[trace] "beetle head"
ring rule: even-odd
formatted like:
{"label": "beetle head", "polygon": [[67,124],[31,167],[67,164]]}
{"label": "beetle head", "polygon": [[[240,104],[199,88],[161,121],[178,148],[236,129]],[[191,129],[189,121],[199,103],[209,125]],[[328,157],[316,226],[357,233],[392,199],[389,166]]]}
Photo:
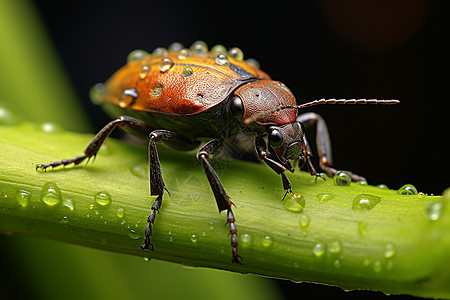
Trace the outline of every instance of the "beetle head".
{"label": "beetle head", "polygon": [[281,162],[293,173],[293,168],[289,161],[290,160],[294,160],[303,157],[303,142],[304,130],[302,125],[299,121],[295,121],[290,123],[282,125],[276,126],[267,126],[268,140],[270,145],[274,148],[277,155]]}

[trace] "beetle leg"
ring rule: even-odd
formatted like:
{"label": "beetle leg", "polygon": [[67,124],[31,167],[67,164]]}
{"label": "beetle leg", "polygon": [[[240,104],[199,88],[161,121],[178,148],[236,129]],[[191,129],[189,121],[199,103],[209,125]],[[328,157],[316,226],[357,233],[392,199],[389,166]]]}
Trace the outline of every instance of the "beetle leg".
{"label": "beetle leg", "polygon": [[[321,179],[325,180],[322,173],[317,173],[312,162],[312,154],[310,146],[305,136],[303,136],[303,141],[302,145],[304,154],[305,155],[305,159],[304,163],[306,163],[307,168],[310,174],[310,175],[315,176],[316,181],[318,177],[323,178]],[[303,166],[304,165],[301,166],[299,165],[300,170]]]}
{"label": "beetle leg", "polygon": [[237,248],[238,244],[237,235],[237,231],[235,223],[235,218],[231,208],[233,204],[229,199],[229,197],[226,193],[225,190],[216,173],[208,160],[211,155],[218,154],[221,150],[223,146],[223,141],[216,139],[210,141],[200,148],[197,154],[197,158],[202,164],[206,175],[214,194],[219,211],[227,210],[227,224],[229,224],[229,231],[231,235],[232,257],[232,262],[240,264],[241,257],[238,254]]}
{"label": "beetle leg", "polygon": [[282,200],[284,200],[284,199],[289,192],[293,197],[294,195],[292,191],[290,182],[285,173],[286,169],[287,170],[284,166],[270,158],[269,155],[267,145],[263,138],[259,136],[255,138],[255,146],[258,154],[261,159],[273,170],[278,174],[281,176],[283,184],[283,188],[286,192]]}
{"label": "beetle leg", "polygon": [[[325,171],[331,178],[339,172],[339,171],[333,168],[331,144],[329,134],[325,120],[319,115],[315,113],[306,113],[298,116],[297,121],[301,122],[305,127],[316,126],[316,143],[318,154],[320,158],[320,165],[321,169]],[[344,171],[349,175],[353,181],[362,181],[366,179],[363,177],[348,171]]]}
{"label": "beetle leg", "polygon": [[64,159],[59,161],[53,162],[46,164],[39,164],[36,166],[36,170],[40,169],[41,170],[46,171],[47,168],[51,167],[53,168],[61,165],[65,166],[72,163],[78,165],[86,159],[90,159],[91,157],[95,157],[101,146],[112,132],[117,126],[126,127],[140,131],[145,132],[151,132],[151,127],[144,122],[134,118],[126,116],[122,116],[114,120],[109,123],[100,130],[84,151],[84,155],[77,156],[70,159]]}
{"label": "beetle leg", "polygon": [[152,196],[157,196],[151,208],[151,211],[148,217],[145,232],[144,244],[141,245],[142,250],[147,249],[154,250],[154,246],[150,243],[150,239],[156,216],[156,212],[158,212],[161,207],[163,194],[165,190],[168,192],[166,188],[163,180],[158,152],[156,146],[156,142],[161,142],[169,146],[180,149],[182,148],[186,149],[194,147],[199,143],[184,136],[168,130],[155,130],[150,133],[149,138],[148,152],[150,175],[150,191]]}

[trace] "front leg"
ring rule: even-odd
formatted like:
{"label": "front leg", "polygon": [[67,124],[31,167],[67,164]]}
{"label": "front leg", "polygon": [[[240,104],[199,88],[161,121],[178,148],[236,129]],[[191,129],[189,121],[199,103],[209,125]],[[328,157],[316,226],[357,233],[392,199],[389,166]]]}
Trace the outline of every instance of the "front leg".
{"label": "front leg", "polygon": [[283,187],[286,192],[284,196],[283,197],[283,201],[286,196],[289,192],[293,197],[294,195],[292,191],[290,182],[285,173],[286,169],[287,170],[284,166],[270,158],[268,150],[267,145],[263,137],[260,136],[255,138],[255,146],[259,157],[273,170],[282,177],[282,179]]}
{"label": "front leg", "polygon": [[197,159],[201,162],[210,185],[215,197],[215,198],[219,211],[227,210],[227,224],[229,224],[229,231],[231,235],[232,257],[232,263],[236,263],[240,264],[241,257],[238,254],[237,245],[238,247],[237,231],[235,223],[235,218],[231,208],[233,204],[229,199],[229,197],[226,193],[224,188],[217,175],[210,163],[209,158],[213,155],[220,153],[223,146],[223,141],[216,139],[210,141],[200,148],[197,154]]}

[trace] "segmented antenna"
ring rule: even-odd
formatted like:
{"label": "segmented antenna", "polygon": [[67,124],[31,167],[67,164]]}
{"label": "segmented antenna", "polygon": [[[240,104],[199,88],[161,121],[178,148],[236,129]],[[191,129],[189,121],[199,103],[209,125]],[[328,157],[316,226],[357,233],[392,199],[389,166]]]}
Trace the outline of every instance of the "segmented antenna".
{"label": "segmented antenna", "polygon": [[249,124],[254,122],[259,119],[267,116],[276,112],[286,109],[301,109],[306,108],[311,106],[327,104],[366,104],[387,105],[391,105],[400,103],[400,101],[393,99],[389,100],[367,99],[319,99],[299,105],[287,106],[280,106],[270,110],[266,111],[260,113],[244,119],[244,124]]}

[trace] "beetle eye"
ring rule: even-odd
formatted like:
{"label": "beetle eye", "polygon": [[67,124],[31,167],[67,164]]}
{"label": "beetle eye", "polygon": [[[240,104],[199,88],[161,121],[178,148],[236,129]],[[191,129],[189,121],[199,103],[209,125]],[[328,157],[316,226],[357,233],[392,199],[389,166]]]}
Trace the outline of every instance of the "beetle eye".
{"label": "beetle eye", "polygon": [[281,132],[277,129],[275,128],[271,128],[268,134],[268,139],[270,143],[273,147],[278,147],[282,145],[283,141],[283,136]]}
{"label": "beetle eye", "polygon": [[242,116],[244,112],[244,106],[241,98],[237,96],[233,98],[230,103],[230,109],[233,115],[236,116]]}

